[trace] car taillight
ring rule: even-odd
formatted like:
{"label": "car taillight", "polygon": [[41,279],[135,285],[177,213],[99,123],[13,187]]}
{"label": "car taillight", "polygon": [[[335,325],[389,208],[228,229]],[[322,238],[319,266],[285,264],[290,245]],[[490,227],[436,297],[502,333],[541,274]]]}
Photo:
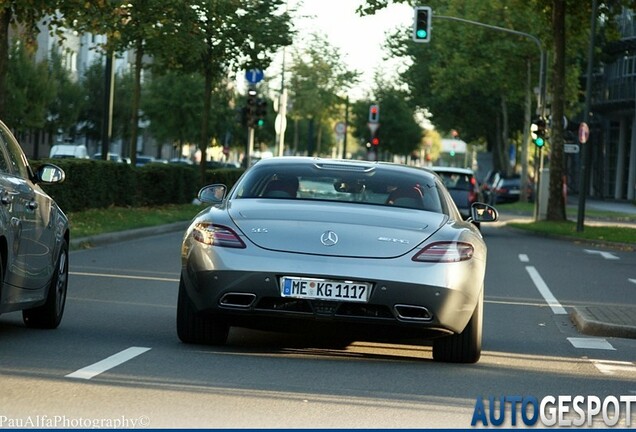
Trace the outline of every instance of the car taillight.
{"label": "car taillight", "polygon": [[437,242],[427,246],[417,253],[412,259],[413,261],[426,262],[456,262],[468,260],[472,258],[474,251],[472,244],[460,242]]}
{"label": "car taillight", "polygon": [[198,241],[207,245],[224,247],[241,248],[246,248],[245,244],[234,231],[229,228],[223,226],[206,223],[198,223],[194,228],[192,234],[193,238]]}

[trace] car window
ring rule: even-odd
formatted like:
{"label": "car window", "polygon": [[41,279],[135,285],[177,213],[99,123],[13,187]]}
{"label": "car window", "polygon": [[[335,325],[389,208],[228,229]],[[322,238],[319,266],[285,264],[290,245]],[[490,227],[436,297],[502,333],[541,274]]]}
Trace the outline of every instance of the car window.
{"label": "car window", "polygon": [[3,128],[0,128],[0,137],[6,150],[7,158],[5,162],[7,166],[7,171],[26,179],[29,178],[26,158],[22,150],[14,139],[10,135],[8,131]]}
{"label": "car window", "polygon": [[465,190],[469,191],[473,189],[471,182],[472,176],[468,174],[464,173],[444,172],[438,172],[444,184],[448,189]]}
{"label": "car window", "polygon": [[242,198],[292,199],[330,201],[341,201],[353,203],[383,205],[417,209],[443,213],[445,208],[434,178],[426,175],[416,178],[411,173],[407,173],[377,169],[371,171],[316,168],[309,165],[290,165],[281,166],[254,167],[236,189],[234,197]]}
{"label": "car window", "polygon": [[7,173],[12,173],[10,160],[9,160],[6,149],[6,143],[3,134],[0,134],[0,172]]}

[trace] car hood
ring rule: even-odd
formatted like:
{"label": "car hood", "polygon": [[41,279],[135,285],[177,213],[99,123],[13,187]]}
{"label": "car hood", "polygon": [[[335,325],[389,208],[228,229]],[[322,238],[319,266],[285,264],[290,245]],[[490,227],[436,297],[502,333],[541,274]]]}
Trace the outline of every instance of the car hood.
{"label": "car hood", "polygon": [[389,208],[380,206],[353,204],[339,204],[293,200],[244,199],[234,201],[226,208],[231,218],[247,239],[259,247],[277,251],[332,256],[376,258],[388,258],[403,255],[427,239],[447,221],[447,215],[418,210]]}

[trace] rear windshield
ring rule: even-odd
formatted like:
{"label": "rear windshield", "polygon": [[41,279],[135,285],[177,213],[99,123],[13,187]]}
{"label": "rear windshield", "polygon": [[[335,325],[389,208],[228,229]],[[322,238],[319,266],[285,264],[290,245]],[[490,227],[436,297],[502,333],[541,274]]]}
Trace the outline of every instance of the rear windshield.
{"label": "rear windshield", "polygon": [[443,182],[447,189],[452,190],[462,190],[469,191],[475,188],[472,180],[473,176],[468,174],[463,173],[445,172],[436,172],[441,177]]}
{"label": "rear windshield", "polygon": [[234,198],[256,198],[310,200],[330,201],[393,206],[445,213],[446,209],[441,198],[434,177],[424,174],[416,175],[382,169],[381,165],[366,171],[358,166],[348,170],[339,169],[334,166],[318,166],[310,164],[285,164],[280,166],[272,165],[252,167],[238,186],[234,193]]}

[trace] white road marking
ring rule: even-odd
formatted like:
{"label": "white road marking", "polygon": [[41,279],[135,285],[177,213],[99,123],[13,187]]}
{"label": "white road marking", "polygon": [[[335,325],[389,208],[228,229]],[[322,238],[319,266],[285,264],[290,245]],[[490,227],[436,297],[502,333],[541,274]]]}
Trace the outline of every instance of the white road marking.
{"label": "white road marking", "polygon": [[636,279],[630,279],[632,278],[628,279],[629,281],[636,284]]}
{"label": "white road marking", "polygon": [[118,278],[125,279],[148,280],[169,282],[179,282],[179,279],[154,277],[144,276],[120,275],[112,274],[96,273],[78,272],[68,272],[72,275],[85,276],[99,277]]}
{"label": "white road marking", "polygon": [[529,257],[525,254],[519,254],[519,260],[522,262],[529,262]]}
{"label": "white road marking", "polygon": [[602,373],[608,375],[614,375],[618,373],[626,372],[628,376],[632,376],[636,375],[636,365],[630,362],[624,361],[618,361],[596,360],[591,360],[597,369]]}
{"label": "white road marking", "polygon": [[138,347],[131,347],[93,364],[78,370],[65,376],[65,377],[70,378],[84,379],[88,380],[133,358],[151,349],[152,348]]}
{"label": "white road marking", "polygon": [[547,303],[551,308],[554,314],[567,314],[566,310],[562,306],[554,296],[546,284],[541,277],[537,270],[532,266],[526,266],[526,269],[536,287]]}
{"label": "white road marking", "polygon": [[602,251],[584,249],[585,252],[589,254],[597,254],[604,258],[605,259],[612,260],[616,260],[620,259],[619,257],[611,253]]}
{"label": "white road marking", "polygon": [[576,348],[589,349],[612,350],[616,350],[606,339],[602,338],[597,338],[585,337],[581,338],[575,337],[567,337],[568,341]]}

